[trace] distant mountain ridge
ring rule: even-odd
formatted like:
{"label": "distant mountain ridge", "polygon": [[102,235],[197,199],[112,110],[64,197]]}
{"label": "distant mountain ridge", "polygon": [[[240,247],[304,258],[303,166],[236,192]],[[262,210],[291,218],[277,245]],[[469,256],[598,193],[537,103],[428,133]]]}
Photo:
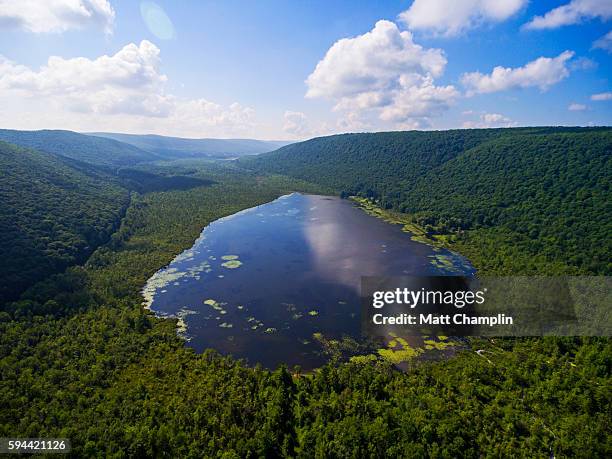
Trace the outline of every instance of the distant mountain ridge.
{"label": "distant mountain ridge", "polygon": [[149,162],[161,159],[152,153],[113,139],[86,135],[66,130],[48,130],[26,131],[0,129],[0,140],[24,147],[65,157],[95,165],[116,167],[129,166],[144,162]]}
{"label": "distant mountain ridge", "polygon": [[153,135],[140,135],[109,133],[98,133],[86,134],[65,130],[42,130],[28,131],[0,129],[0,140],[19,146],[57,155],[93,165],[107,167],[113,169],[162,160],[191,159],[197,158],[226,159],[258,154],[273,151],[290,143],[285,141],[267,141],[248,139],[191,139]]}
{"label": "distant mountain ridge", "polygon": [[116,133],[94,132],[87,135],[110,139],[125,143],[166,159],[177,159],[206,157],[215,158],[235,158],[241,156],[253,155],[272,151],[292,143],[287,141],[270,141],[250,139],[226,139],[204,138],[197,139],[163,136],[153,134],[141,135]]}

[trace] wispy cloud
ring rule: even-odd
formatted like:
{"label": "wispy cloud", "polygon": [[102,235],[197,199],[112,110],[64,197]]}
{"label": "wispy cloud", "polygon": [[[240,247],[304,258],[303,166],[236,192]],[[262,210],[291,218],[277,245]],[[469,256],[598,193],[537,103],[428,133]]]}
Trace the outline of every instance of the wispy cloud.
{"label": "wispy cloud", "polygon": [[605,101],[612,100],[612,92],[602,92],[604,93],[599,93],[591,95],[591,100],[596,101]]}
{"label": "wispy cloud", "polygon": [[612,31],[611,31],[606,34],[597,40],[593,43],[593,48],[597,48],[602,49],[608,52],[608,53],[612,53]]}
{"label": "wispy cloud", "polygon": [[598,18],[605,20],[612,18],[612,3],[608,0],[572,0],[571,2],[553,9],[542,16],[536,16],[528,23],[524,25],[524,28],[533,30],[540,29],[552,29],[568,25],[579,23],[589,19]]}

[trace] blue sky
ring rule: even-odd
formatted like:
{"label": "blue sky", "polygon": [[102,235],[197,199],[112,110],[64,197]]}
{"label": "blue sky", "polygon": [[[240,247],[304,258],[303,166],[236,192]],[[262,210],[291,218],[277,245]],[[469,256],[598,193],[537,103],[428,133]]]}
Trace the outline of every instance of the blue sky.
{"label": "blue sky", "polygon": [[47,2],[0,0],[0,101],[4,108],[0,117],[0,127],[22,129],[61,128],[82,131],[108,131],[163,134],[190,137],[237,137],[297,139],[348,131],[542,125],[611,125],[612,116],[611,51],[612,0],[531,1],[521,0],[313,1],[166,1],[51,0]]}

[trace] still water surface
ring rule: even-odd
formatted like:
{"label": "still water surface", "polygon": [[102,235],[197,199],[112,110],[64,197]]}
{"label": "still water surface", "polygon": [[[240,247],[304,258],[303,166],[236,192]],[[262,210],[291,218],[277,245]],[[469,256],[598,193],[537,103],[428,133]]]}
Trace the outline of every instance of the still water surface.
{"label": "still water surface", "polygon": [[[326,361],[321,344],[313,335],[333,339],[360,336],[360,276],[472,274],[474,270],[466,259],[456,254],[412,241],[399,225],[392,225],[367,214],[350,201],[329,197],[295,193],[216,221],[205,227],[193,246],[175,258],[170,265],[156,273],[147,283],[144,294],[147,305],[159,316],[179,318],[179,331],[196,351],[213,348],[223,353],[271,368],[283,363],[309,369],[319,366]],[[439,263],[440,257],[445,259],[444,267]]]}

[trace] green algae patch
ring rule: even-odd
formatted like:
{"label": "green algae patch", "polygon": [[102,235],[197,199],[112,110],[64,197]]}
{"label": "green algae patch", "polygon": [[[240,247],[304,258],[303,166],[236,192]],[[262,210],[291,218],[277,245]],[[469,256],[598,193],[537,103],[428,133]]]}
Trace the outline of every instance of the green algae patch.
{"label": "green algae patch", "polygon": [[229,269],[234,269],[239,268],[243,264],[241,261],[237,260],[230,260],[221,264],[221,266],[222,266]]}
{"label": "green algae patch", "polygon": [[257,330],[258,328],[262,328],[264,324],[263,323],[262,321],[256,319],[255,317],[251,316],[246,319],[247,323],[252,324],[250,327],[251,330]]}
{"label": "green algae patch", "polygon": [[451,342],[452,341],[447,341],[447,337],[443,336],[438,337],[439,340],[429,339],[424,340],[423,342],[426,350],[438,350],[442,351],[455,346],[455,343]]}
{"label": "green algae patch", "polygon": [[265,331],[264,329],[264,333],[271,334],[276,332],[277,330],[276,328],[272,327],[268,327]]}
{"label": "green algae patch", "polygon": [[225,314],[227,313],[222,306],[222,304],[227,304],[225,303],[220,303],[216,301],[213,299],[208,299],[204,301],[204,304],[210,306],[221,314]]}
{"label": "green algae patch", "polygon": [[236,260],[240,257],[237,255],[225,255],[221,257],[221,259],[227,261]]}
{"label": "green algae patch", "polygon": [[390,333],[392,338],[387,345],[387,348],[378,349],[378,355],[388,362],[395,364],[400,364],[411,360],[420,355],[425,351],[422,348],[412,347],[404,338],[400,337],[393,333]]}
{"label": "green algae patch", "polygon": [[463,272],[462,271],[461,266],[457,264],[457,263],[453,257],[449,255],[439,254],[429,256],[431,264],[435,267],[439,269],[443,269],[447,271],[459,273]]}
{"label": "green algae patch", "polygon": [[220,324],[219,323],[219,327],[224,328],[233,328],[233,324],[224,322]]}
{"label": "green algae patch", "polygon": [[309,315],[315,317],[313,316],[317,316],[319,314],[318,311],[314,310],[312,310],[308,312]]}

